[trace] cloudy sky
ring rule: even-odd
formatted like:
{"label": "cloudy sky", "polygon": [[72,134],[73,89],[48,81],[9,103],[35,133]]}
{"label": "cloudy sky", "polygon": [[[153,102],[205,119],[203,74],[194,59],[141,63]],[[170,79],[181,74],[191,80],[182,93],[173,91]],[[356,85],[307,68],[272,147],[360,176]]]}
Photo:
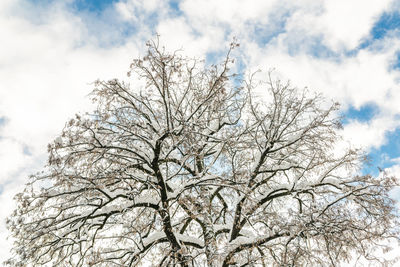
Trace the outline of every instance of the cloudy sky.
{"label": "cloudy sky", "polygon": [[[68,118],[77,112],[91,109],[87,96],[93,86],[92,82],[97,79],[118,78],[128,80],[126,73],[133,58],[145,53],[145,41],[160,33],[162,43],[170,50],[183,48],[183,54],[204,58],[210,63],[218,59],[226,50],[230,41],[236,36],[241,45],[236,54],[242,72],[273,69],[276,76],[289,80],[298,87],[307,87],[323,93],[327,99],[333,99],[342,103],[340,115],[345,115],[343,135],[356,147],[361,147],[370,154],[372,165],[365,168],[364,172],[378,173],[378,167],[400,175],[400,0],[342,0],[326,1],[304,0],[295,1],[287,0],[170,0],[0,0],[0,225],[0,262],[6,259],[8,252],[7,232],[3,221],[13,208],[12,196],[22,189],[28,175],[41,169],[46,159],[46,145],[60,132]],[[400,199],[400,190],[393,192],[393,196]]]}

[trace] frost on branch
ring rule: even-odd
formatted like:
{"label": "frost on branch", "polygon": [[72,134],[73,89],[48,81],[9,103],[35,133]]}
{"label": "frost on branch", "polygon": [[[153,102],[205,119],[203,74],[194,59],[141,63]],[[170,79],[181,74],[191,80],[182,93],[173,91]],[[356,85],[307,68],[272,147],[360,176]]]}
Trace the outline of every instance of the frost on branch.
{"label": "frost on branch", "polygon": [[147,56],[133,61],[131,68],[132,82],[142,86],[139,91],[118,80],[98,81],[92,95],[99,107],[91,114],[69,120],[59,137],[49,145],[49,161],[43,172],[32,176],[25,190],[15,197],[19,206],[8,220],[8,226],[15,240],[13,257],[6,262],[13,266],[138,266],[150,263],[154,266],[233,266],[251,265],[263,266],[324,266],[335,265],[355,255],[379,262],[371,253],[383,240],[399,237],[393,201],[387,195],[395,184],[394,178],[383,175],[377,177],[357,175],[364,156],[359,151],[345,148],[338,153],[338,121],[334,117],[338,104],[327,105],[322,98],[267,77],[262,86],[270,101],[264,102],[254,96],[254,84],[251,80],[239,81],[230,71],[232,45],[222,64],[204,68],[201,62],[165,52],[155,43],[149,42]]}

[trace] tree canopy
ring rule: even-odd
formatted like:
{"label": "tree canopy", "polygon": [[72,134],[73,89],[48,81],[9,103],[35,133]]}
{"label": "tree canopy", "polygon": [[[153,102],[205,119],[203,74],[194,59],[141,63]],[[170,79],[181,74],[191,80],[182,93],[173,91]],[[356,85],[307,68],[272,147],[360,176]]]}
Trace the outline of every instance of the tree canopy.
{"label": "tree canopy", "polygon": [[340,120],[336,117],[339,106],[306,90],[300,90],[269,76],[262,82],[253,82],[253,75],[245,80],[228,70],[234,64],[230,53],[238,45],[233,42],[222,64],[207,66],[201,61],[181,56],[179,52],[169,53],[156,42],[149,42],[146,56],[133,61],[130,72],[134,86],[117,80],[97,81],[92,97],[98,108],[93,113],[77,116],[68,122],[60,135],[48,146],[49,160],[43,171],[31,177],[24,191],[16,196],[18,207],[6,222],[15,240],[13,257],[6,262],[13,266],[139,266],[246,266],[332,266],[360,255],[370,260],[384,261],[373,256],[373,250],[388,238],[398,238],[397,216],[389,192],[396,184],[396,179],[382,173],[377,177],[361,174],[360,170],[365,159],[363,152],[342,145],[339,132]]}

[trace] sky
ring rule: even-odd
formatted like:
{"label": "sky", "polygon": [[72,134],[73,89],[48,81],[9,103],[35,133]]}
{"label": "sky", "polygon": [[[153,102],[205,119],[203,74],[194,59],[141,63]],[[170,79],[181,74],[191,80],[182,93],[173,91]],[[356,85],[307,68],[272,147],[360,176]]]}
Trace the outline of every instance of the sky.
{"label": "sky", "polygon": [[[341,109],[337,116],[343,116],[342,120],[344,127],[341,133],[349,144],[362,149],[369,155],[371,164],[364,167],[363,172],[378,175],[378,167],[400,178],[400,0],[337,0],[333,1],[297,0],[202,0],[170,0],[0,0],[0,13],[0,212],[0,263],[7,258],[10,243],[4,221],[14,208],[13,196],[22,190],[29,175],[38,171],[43,167],[47,158],[47,144],[60,133],[66,121],[76,113],[93,110],[87,96],[90,92],[96,79],[106,80],[116,78],[134,83],[126,75],[132,60],[145,53],[145,42],[159,34],[162,42],[169,50],[182,49],[182,54],[206,59],[210,62],[217,61],[226,51],[230,42],[236,37],[241,47],[234,53],[240,63],[238,70],[246,74],[259,69],[265,72],[274,68],[274,75],[300,88],[306,87],[323,94],[326,98],[341,102]],[[394,198],[400,199],[400,189],[392,192]],[[395,253],[400,254],[400,248],[394,247]]]}

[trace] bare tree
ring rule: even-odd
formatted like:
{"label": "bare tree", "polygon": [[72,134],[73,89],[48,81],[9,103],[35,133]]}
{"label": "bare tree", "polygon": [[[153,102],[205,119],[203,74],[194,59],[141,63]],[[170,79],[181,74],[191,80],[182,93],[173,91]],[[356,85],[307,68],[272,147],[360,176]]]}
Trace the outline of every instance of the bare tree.
{"label": "bare tree", "polygon": [[255,83],[250,78],[243,82],[229,71],[232,49],[238,45],[233,42],[222,64],[204,68],[202,62],[182,57],[177,53],[169,54],[155,42],[149,42],[146,56],[132,62],[131,71],[141,89],[133,90],[128,84],[113,80],[106,82],[98,81],[92,96],[98,107],[94,113],[78,116],[67,123],[60,136],[48,146],[49,160],[44,171],[31,177],[23,193],[16,196],[18,207],[8,221],[8,226],[15,240],[14,256],[6,263],[17,266],[136,266],[140,264],[158,266],[334,266],[356,255],[386,263],[375,257],[370,253],[386,239],[398,237],[397,215],[388,193],[396,183],[394,178],[382,174],[378,177],[358,174],[365,156],[359,151],[339,146],[339,120],[334,116],[339,104],[329,104],[320,96],[295,88],[269,77],[257,86],[265,89],[266,100],[254,96]]}

